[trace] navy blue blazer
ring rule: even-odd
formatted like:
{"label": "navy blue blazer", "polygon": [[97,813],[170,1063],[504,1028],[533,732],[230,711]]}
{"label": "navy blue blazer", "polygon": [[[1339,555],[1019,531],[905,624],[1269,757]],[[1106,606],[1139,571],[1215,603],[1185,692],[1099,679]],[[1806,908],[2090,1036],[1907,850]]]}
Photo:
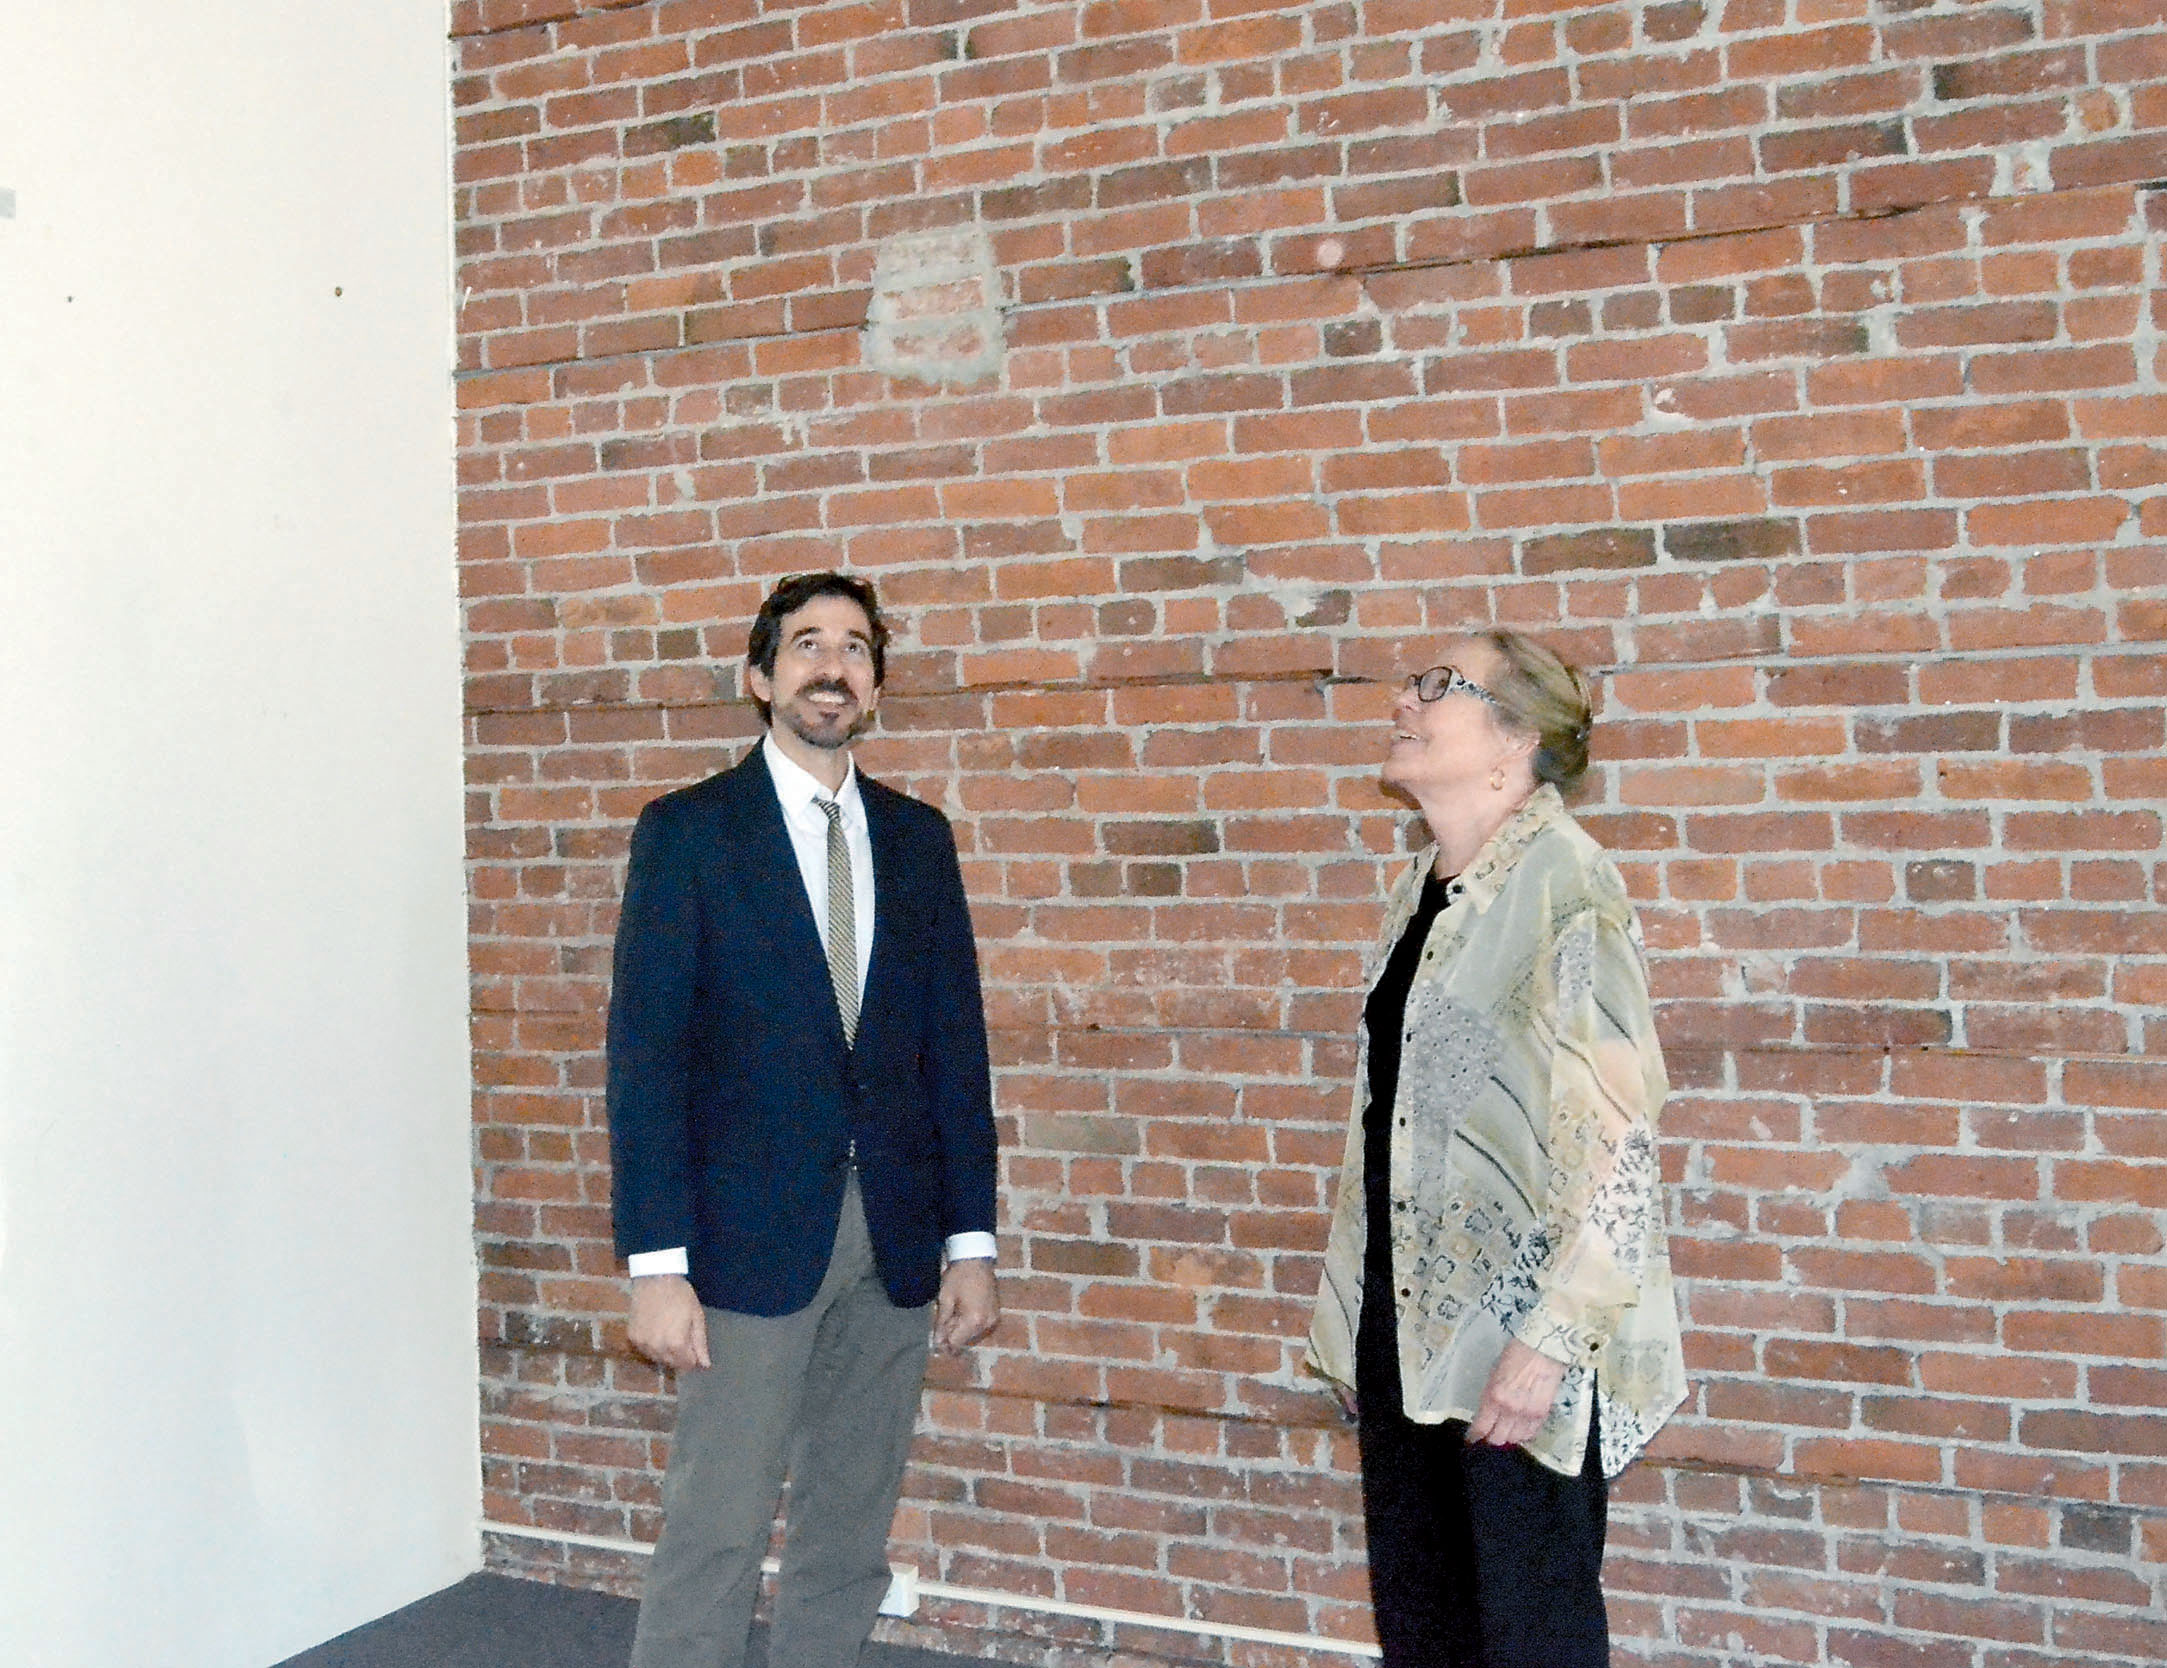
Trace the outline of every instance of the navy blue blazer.
{"label": "navy blue blazer", "polygon": [[616,1251],[623,1254],[686,1246],[691,1280],[704,1305],[755,1315],[789,1314],[811,1301],[825,1272],[840,1214],[853,1140],[874,1257],[891,1302],[912,1307],[936,1296],[947,1236],[995,1228],[995,1144],[987,1047],[975,949],[953,838],[939,811],[859,775],[875,874],[875,925],[855,1047],[845,1042],[814,917],[764,754],[758,747],[738,766],[649,803],[634,830],[615,951],[607,1062]]}

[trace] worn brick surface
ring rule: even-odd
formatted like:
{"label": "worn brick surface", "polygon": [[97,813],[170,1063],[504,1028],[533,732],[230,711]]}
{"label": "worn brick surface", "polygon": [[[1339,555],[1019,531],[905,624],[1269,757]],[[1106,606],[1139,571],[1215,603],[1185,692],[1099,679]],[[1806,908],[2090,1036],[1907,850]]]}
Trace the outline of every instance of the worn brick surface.
{"label": "worn brick surface", "polygon": [[[1349,1091],[1361,960],[1411,824],[1373,780],[1387,691],[1454,627],[1495,620],[1550,634],[1604,673],[1596,768],[1582,808],[1641,901],[1676,1092],[1664,1130],[1695,1397],[1621,1492],[1611,1575],[1622,1656],[1654,1663],[2135,1664],[2165,1657],[2157,1567],[2167,1544],[2167,915],[2161,914],[2167,496],[2160,249],[2167,171],[2167,14],[2156,0],[1347,0],[1339,4],[474,0],[456,5],[463,573],[469,664],[476,1124],[489,1516],[610,1539],[653,1534],[666,1386],[623,1353],[600,1086],[608,949],[629,821],[647,797],[733,760],[756,728],[736,689],[745,625],[775,574],[840,563],[876,576],[901,628],[872,768],[955,818],[980,932],[998,1060],[1008,1318],[994,1348],[939,1372],[896,1549],[943,1582],[1350,1639],[1367,1629],[1351,1443],[1295,1367]],[[862,332],[884,243],[953,227],[989,237],[1006,305],[999,372],[970,385],[894,380],[871,369]],[[944,1600],[903,1633],[1078,1662],[1121,1651],[1272,1663],[1289,1653]],[[620,1582],[623,1559],[500,1539],[499,1563]]]}

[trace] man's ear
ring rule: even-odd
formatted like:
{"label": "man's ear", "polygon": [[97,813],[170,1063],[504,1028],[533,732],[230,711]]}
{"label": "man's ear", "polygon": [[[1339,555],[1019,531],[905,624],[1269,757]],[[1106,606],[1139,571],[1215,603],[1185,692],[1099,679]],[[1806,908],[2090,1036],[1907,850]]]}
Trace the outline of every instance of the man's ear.
{"label": "man's ear", "polygon": [[748,691],[756,700],[772,704],[773,688],[772,680],[749,658],[746,663],[745,680]]}

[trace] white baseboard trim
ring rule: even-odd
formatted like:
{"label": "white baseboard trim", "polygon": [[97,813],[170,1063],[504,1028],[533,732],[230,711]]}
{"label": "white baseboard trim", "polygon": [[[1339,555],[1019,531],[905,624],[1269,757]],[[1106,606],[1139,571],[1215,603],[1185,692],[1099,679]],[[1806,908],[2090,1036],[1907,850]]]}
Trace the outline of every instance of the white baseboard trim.
{"label": "white baseboard trim", "polygon": [[[923,1579],[913,1566],[891,1566],[891,1586],[881,1605],[881,1614],[899,1617],[914,1616],[920,1598],[946,1599],[995,1609],[1052,1614],[1122,1625],[1360,1658],[1378,1658],[1378,1646],[1315,1635],[1209,1622],[959,1586]],[[592,1549],[630,1556],[651,1555],[651,1543],[486,1521],[480,1525],[482,1533]],[[773,1574],[776,1561],[768,1559],[762,1569]]]}

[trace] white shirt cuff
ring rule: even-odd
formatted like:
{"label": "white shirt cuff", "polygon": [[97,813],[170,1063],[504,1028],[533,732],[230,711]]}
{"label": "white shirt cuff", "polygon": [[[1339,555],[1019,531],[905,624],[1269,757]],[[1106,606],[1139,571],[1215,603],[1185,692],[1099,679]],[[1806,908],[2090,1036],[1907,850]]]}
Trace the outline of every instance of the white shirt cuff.
{"label": "white shirt cuff", "polygon": [[952,1235],[945,1242],[945,1260],[950,1263],[964,1260],[983,1259],[991,1260],[997,1256],[997,1238],[993,1233],[972,1231]]}
{"label": "white shirt cuff", "polygon": [[[686,1248],[679,1247],[655,1251],[629,1254],[627,1258],[628,1274],[634,1278],[649,1275],[685,1275],[690,1271]],[[994,1259],[998,1253],[996,1235],[984,1232],[967,1232],[950,1236],[945,1245],[945,1257],[948,1262],[977,1259]]]}

